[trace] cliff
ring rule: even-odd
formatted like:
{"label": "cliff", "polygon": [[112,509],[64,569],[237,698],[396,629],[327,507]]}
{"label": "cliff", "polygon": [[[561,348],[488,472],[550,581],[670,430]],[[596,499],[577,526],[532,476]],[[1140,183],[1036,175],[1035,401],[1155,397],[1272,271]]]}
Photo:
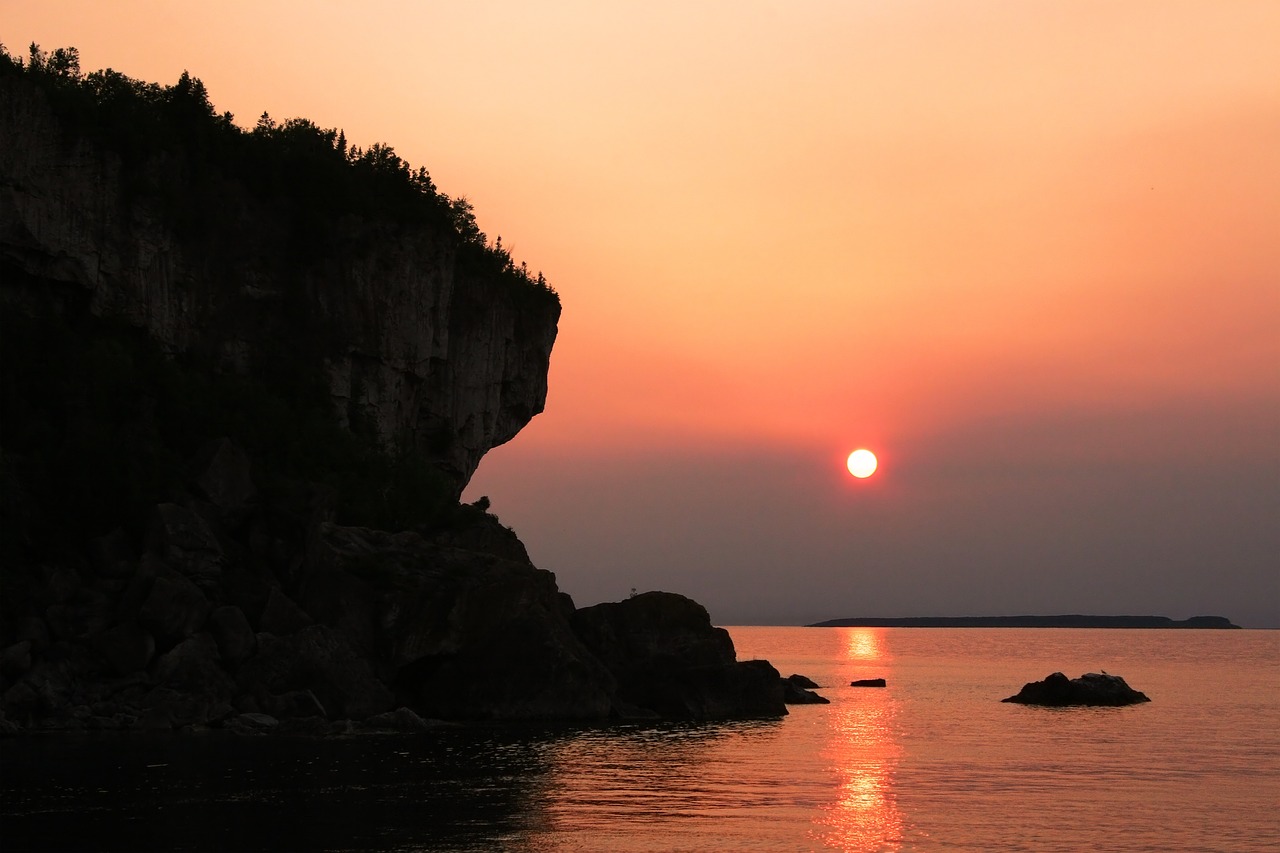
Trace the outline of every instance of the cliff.
{"label": "cliff", "polygon": [[53,307],[63,313],[115,320],[144,331],[168,354],[193,354],[242,375],[280,370],[283,365],[302,365],[315,375],[289,378],[323,383],[340,423],[365,429],[390,450],[415,450],[441,471],[459,495],[485,452],[509,440],[545,406],[549,360],[561,307],[551,291],[458,267],[464,242],[453,228],[375,214],[363,217],[338,212],[321,222],[285,195],[254,190],[250,175],[182,147],[162,146],[140,153],[115,151],[56,114],[46,89],[13,75],[0,78],[0,297],[6,311],[43,311]]}
{"label": "cliff", "polygon": [[511,438],[542,408],[560,304],[553,291],[480,233],[465,201],[449,199],[384,146],[350,150],[343,135],[297,120],[242,130],[214,112],[198,79],[160,88],[105,71],[83,77],[71,54],[34,52],[25,67],[0,51],[0,734],[31,730],[219,728],[305,732],[421,727],[424,719],[708,718],[785,715],[780,677],[766,662],[737,663],[729,638],[694,601],[662,592],[583,612],[530,560],[518,538],[482,505],[459,505],[457,498],[485,451]]}

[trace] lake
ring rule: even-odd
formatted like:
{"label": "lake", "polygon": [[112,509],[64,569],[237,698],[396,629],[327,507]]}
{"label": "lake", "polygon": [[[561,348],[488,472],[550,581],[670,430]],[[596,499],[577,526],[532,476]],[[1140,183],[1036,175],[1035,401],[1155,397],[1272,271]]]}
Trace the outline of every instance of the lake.
{"label": "lake", "polygon": [[[1259,631],[730,627],[740,659],[767,658],[782,672],[811,676],[832,704],[796,707],[782,720],[715,724],[448,727],[420,735],[320,739],[223,735],[64,735],[0,741],[0,847],[6,850],[418,850],[422,851],[1179,850],[1280,850],[1280,632]],[[1071,677],[1101,669],[1121,676],[1153,702],[1125,708],[1047,709],[1000,703],[1024,684],[1060,669]],[[851,688],[851,679],[885,677],[887,688]]]}

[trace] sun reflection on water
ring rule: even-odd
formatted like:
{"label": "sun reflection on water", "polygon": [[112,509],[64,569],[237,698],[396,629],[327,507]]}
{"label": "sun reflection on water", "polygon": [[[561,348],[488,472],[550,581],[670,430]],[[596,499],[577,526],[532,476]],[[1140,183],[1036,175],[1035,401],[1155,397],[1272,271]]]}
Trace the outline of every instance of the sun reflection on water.
{"label": "sun reflection on water", "polygon": [[846,634],[847,648],[847,656],[851,661],[860,662],[869,661],[879,663],[882,655],[887,653],[883,651],[881,637],[884,629],[866,628],[850,628],[842,630]]}
{"label": "sun reflection on water", "polygon": [[831,732],[823,754],[839,781],[834,799],[817,812],[815,835],[828,849],[860,851],[901,849],[904,823],[894,792],[894,774],[902,752],[896,718],[897,706],[892,689],[892,656],[884,641],[883,629],[849,628],[844,639],[851,678],[884,677],[890,681],[890,689],[844,689],[834,695],[830,717]]}

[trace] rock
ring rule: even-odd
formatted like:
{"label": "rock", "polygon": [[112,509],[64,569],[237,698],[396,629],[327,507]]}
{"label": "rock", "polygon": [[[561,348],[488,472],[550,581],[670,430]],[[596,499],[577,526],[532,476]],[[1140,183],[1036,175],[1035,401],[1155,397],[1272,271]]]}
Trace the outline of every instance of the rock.
{"label": "rock", "polygon": [[281,720],[296,718],[310,718],[314,717],[324,719],[328,717],[324,707],[311,690],[293,690],[277,695],[266,695],[260,704],[263,711]]}
{"label": "rock", "polygon": [[281,719],[278,726],[274,729],[274,733],[285,735],[296,735],[312,737],[319,737],[342,733],[339,723],[331,722],[322,716],[309,716],[307,717],[293,717]]}
{"label": "rock", "polygon": [[28,682],[18,682],[5,691],[0,703],[6,719],[29,724],[32,718],[38,715],[43,709],[40,694]]}
{"label": "rock", "polygon": [[829,700],[807,688],[818,686],[814,682],[803,676],[794,674],[782,680],[784,700],[785,704],[829,704]]}
{"label": "rock", "polygon": [[593,653],[613,671],[633,666],[650,667],[670,666],[683,668],[703,666],[725,666],[736,662],[736,654],[728,632],[712,625],[705,607],[690,599],[677,594],[655,591],[640,594],[619,602],[605,603],[577,610],[573,616],[574,629]]}
{"label": "rock", "polygon": [[91,647],[103,657],[116,674],[123,676],[146,669],[155,653],[155,639],[135,621],[128,621],[115,626],[96,635],[91,640]]}
{"label": "rock", "polygon": [[193,635],[203,627],[212,607],[205,595],[193,582],[181,576],[155,578],[147,597],[141,608],[139,618],[140,624],[151,632],[162,646],[167,646]]}
{"label": "rock", "polygon": [[266,734],[274,730],[280,725],[280,721],[269,715],[261,713],[251,712],[237,715],[228,719],[223,725],[223,729],[237,734],[254,735]]}
{"label": "rock", "polygon": [[279,636],[286,636],[297,632],[314,623],[313,619],[300,607],[278,588],[272,588],[268,595],[267,600],[259,621],[259,631]]}
{"label": "rock", "polygon": [[30,641],[34,652],[42,652],[51,644],[51,636],[46,623],[39,616],[28,615],[18,618],[16,625],[16,641]]}
{"label": "rock", "polygon": [[90,541],[90,555],[97,574],[104,578],[129,578],[136,569],[137,558],[128,535],[123,528],[117,527],[111,533]]}
{"label": "rock", "polygon": [[622,704],[647,709],[665,717],[699,719],[786,715],[782,679],[767,661],[737,662],[731,638],[723,628],[712,627],[706,608],[683,596],[662,592],[649,592],[618,602],[583,608],[573,614],[573,627],[587,648],[604,663],[617,681],[616,697]]}
{"label": "rock", "polygon": [[302,601],[318,620],[343,631],[365,655],[376,654],[384,662],[404,703],[422,716],[451,719],[601,719],[609,715],[613,678],[575,635],[553,576],[528,564],[492,554],[437,544],[413,533],[392,534],[323,523],[314,542],[310,571],[303,585]]}
{"label": "rock", "polygon": [[0,673],[9,678],[16,678],[29,670],[32,663],[32,641],[24,640],[5,648],[0,657]]}
{"label": "rock", "polygon": [[363,731],[391,732],[408,733],[426,731],[446,724],[437,720],[429,721],[424,719],[407,707],[400,707],[398,709],[373,716],[359,723],[359,728]]}
{"label": "rock", "polygon": [[104,629],[110,624],[114,609],[114,602],[101,591],[86,587],[78,590],[65,602],[49,606],[45,612],[45,619],[54,640],[68,640],[81,638]]}
{"label": "rock", "polygon": [[243,665],[236,676],[240,691],[255,694],[280,694],[300,690],[312,690],[325,710],[335,717],[364,718],[391,708],[395,699],[390,690],[376,678],[368,661],[357,653],[341,633],[324,625],[312,625],[289,637],[260,637],[259,653]]}
{"label": "rock", "polygon": [[256,637],[243,611],[234,605],[225,605],[215,609],[211,612],[207,622],[207,628],[217,644],[220,656],[224,663],[233,668],[252,656],[257,647]]}
{"label": "rock", "polygon": [[42,572],[44,583],[40,598],[55,605],[67,603],[71,598],[83,585],[83,580],[78,572],[70,566],[54,566],[45,568]]}
{"label": "rock", "polygon": [[136,727],[146,730],[156,730],[160,731],[209,724],[225,718],[231,711],[230,705],[208,694],[200,693],[191,693],[165,686],[157,686],[148,692],[140,702]]}
{"label": "rock", "polygon": [[155,679],[163,686],[213,702],[227,702],[235,693],[235,684],[222,665],[217,645],[210,633],[199,633],[183,641],[158,659],[155,666]]}
{"label": "rock", "polygon": [[164,560],[166,564],[193,582],[203,591],[210,592],[218,587],[225,559],[221,545],[206,521],[197,512],[174,503],[156,505],[147,542],[147,550]]}
{"label": "rock", "polygon": [[196,468],[200,472],[193,481],[203,496],[220,509],[234,512],[242,510],[257,499],[257,491],[251,476],[251,463],[249,457],[238,445],[224,437],[208,442],[197,454]]}
{"label": "rock", "polygon": [[855,687],[886,687],[888,682],[883,678],[873,678],[869,679],[861,679],[852,681],[850,686]]}
{"label": "rock", "polygon": [[1068,679],[1062,672],[1054,672],[1041,681],[1026,683],[1019,693],[1000,701],[1015,703],[1058,707],[1069,706],[1123,706],[1151,701],[1146,695],[1131,688],[1121,677],[1104,673],[1087,673],[1076,679]]}

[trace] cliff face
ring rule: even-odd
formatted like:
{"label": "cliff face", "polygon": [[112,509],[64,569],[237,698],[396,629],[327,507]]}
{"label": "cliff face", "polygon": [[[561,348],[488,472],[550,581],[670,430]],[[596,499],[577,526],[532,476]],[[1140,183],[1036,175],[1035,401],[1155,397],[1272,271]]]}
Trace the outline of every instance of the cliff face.
{"label": "cliff face", "polygon": [[461,209],[396,160],[351,154],[312,125],[247,134],[219,119],[191,80],[167,89],[116,79],[139,114],[118,121],[87,88],[103,81],[24,70],[0,51],[0,735],[28,730],[217,728],[311,733],[425,725],[417,714],[454,719],[777,716],[785,713],[778,674],[766,663],[737,664],[730,639],[696,602],[654,593],[579,616],[551,573],[535,568],[515,534],[481,507],[456,500],[486,450],[511,438],[542,408],[560,303],[480,234]]}
{"label": "cliff face", "polygon": [[0,303],[25,310],[47,306],[122,321],[144,330],[169,353],[194,353],[244,374],[276,369],[280,361],[308,364],[326,385],[340,421],[373,434],[387,449],[415,449],[440,468],[459,494],[486,451],[512,438],[545,405],[548,366],[560,309],[555,297],[533,298],[499,282],[461,273],[450,236],[430,228],[350,217],[305,248],[307,226],[233,179],[199,173],[180,157],[160,155],[132,163],[68,131],[39,92],[19,78],[0,80]]}

